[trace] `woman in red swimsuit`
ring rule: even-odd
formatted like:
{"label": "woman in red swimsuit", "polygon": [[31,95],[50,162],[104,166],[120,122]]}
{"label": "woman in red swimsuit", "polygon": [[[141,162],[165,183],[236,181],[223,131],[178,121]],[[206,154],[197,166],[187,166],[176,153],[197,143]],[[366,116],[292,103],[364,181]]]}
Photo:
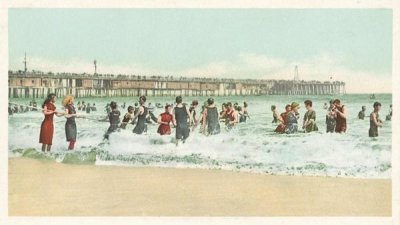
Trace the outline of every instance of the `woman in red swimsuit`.
{"label": "woman in red swimsuit", "polygon": [[170,135],[171,133],[170,123],[172,120],[172,113],[171,115],[172,106],[170,105],[166,105],[165,108],[165,112],[159,115],[158,120],[157,122],[161,125],[158,128],[157,132],[161,135]]}
{"label": "woman in red swimsuit", "polygon": [[49,94],[44,102],[42,106],[42,110],[45,117],[41,125],[40,136],[39,141],[42,145],[42,152],[46,152],[46,148],[48,153],[49,151],[50,153],[51,148],[54,130],[53,117],[55,113],[58,117],[59,116],[63,115],[63,113],[56,112],[56,108],[54,104],[56,100],[56,98],[55,94]]}

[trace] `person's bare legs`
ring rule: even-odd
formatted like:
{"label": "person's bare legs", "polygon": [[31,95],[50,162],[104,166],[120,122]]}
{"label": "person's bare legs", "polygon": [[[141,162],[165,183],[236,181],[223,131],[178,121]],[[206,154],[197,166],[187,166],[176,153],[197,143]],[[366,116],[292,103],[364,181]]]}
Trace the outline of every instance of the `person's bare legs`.
{"label": "person's bare legs", "polygon": [[75,140],[71,140],[68,147],[68,150],[74,150],[74,146],[76,141]]}

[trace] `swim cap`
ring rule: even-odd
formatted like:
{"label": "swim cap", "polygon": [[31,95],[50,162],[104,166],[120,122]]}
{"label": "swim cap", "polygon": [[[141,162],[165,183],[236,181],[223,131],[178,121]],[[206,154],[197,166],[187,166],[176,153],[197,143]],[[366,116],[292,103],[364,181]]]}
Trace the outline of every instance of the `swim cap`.
{"label": "swim cap", "polygon": [[296,102],[292,102],[291,107],[293,109],[299,106],[300,105]]}
{"label": "swim cap", "polygon": [[212,105],[214,103],[214,99],[213,98],[209,98],[207,101],[208,105]]}
{"label": "swim cap", "polygon": [[176,103],[182,103],[182,99],[183,101],[182,96],[177,96],[176,99]]}
{"label": "swim cap", "polygon": [[117,107],[117,103],[113,101],[110,103],[110,107],[113,109],[116,109]]}
{"label": "swim cap", "polygon": [[140,101],[146,102],[146,97],[144,96],[140,96],[139,98],[139,102]]}

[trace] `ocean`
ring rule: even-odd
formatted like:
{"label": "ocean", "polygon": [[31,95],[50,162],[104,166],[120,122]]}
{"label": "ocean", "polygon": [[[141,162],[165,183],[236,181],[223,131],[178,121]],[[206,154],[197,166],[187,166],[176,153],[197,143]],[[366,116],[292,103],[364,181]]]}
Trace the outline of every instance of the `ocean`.
{"label": "ocean", "polygon": [[[126,109],[119,108],[122,117],[127,110],[127,106],[137,102],[138,97],[77,98],[74,102],[83,101],[96,104],[98,110],[87,115],[89,119],[77,118],[78,134],[76,148],[73,152],[67,150],[64,126],[66,119],[62,117],[54,117],[55,131],[51,153],[46,155],[40,152],[39,135],[43,114],[34,111],[8,116],[8,135],[9,157],[18,157],[22,156],[52,160],[62,163],[125,166],[217,169],[292,176],[316,176],[370,178],[390,178],[391,173],[392,130],[390,121],[384,121],[383,127],[379,129],[379,137],[373,138],[368,137],[369,119],[359,120],[357,116],[363,105],[367,107],[367,116],[372,112],[374,100],[383,103],[380,116],[383,121],[389,111],[389,107],[392,102],[392,94],[377,94],[373,101],[367,94],[348,94],[341,96],[236,96],[214,97],[219,109],[224,102],[238,102],[240,106],[246,100],[250,117],[246,123],[241,123],[229,132],[222,123],[220,135],[206,136],[200,133],[198,127],[183,145],[176,146],[174,141],[175,131],[169,136],[161,136],[156,132],[158,124],[149,124],[147,135],[138,135],[131,133],[135,125],[128,124],[127,129],[111,134],[109,141],[103,141],[103,136],[109,126],[108,122],[100,122],[93,119],[106,117],[105,106],[112,100],[121,105],[126,101]],[[294,101],[300,103],[300,124],[306,110],[303,103],[307,99],[313,100],[313,107],[317,114],[318,133],[277,134],[273,132],[277,125],[272,123],[271,105],[276,105],[279,113],[283,112],[285,105]],[[325,117],[326,111],[323,107],[332,98],[339,98],[348,108],[348,130],[346,134],[326,133]],[[146,102],[166,104],[174,102],[174,97],[148,97]],[[194,97],[182,97],[187,104],[196,99],[201,104],[209,98],[203,95]],[[28,105],[31,99],[9,99],[9,102]],[[56,105],[58,110],[62,110],[61,103],[62,99],[57,99]],[[153,113],[157,116],[165,110],[156,108]],[[196,110],[198,116],[202,108],[198,106]],[[44,99],[37,99],[38,107]],[[84,111],[78,113],[86,115]]]}

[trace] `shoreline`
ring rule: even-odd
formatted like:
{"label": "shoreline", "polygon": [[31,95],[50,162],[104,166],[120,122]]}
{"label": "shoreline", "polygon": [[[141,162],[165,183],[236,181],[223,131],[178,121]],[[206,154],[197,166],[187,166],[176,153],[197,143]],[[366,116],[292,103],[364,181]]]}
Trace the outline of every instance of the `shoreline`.
{"label": "shoreline", "polygon": [[42,160],[23,158],[9,158],[9,204],[9,216],[391,216],[391,179],[366,179],[350,178],[298,176],[283,176],[221,170],[209,170],[189,168],[122,167],[112,166],[77,165],[65,164]]}

